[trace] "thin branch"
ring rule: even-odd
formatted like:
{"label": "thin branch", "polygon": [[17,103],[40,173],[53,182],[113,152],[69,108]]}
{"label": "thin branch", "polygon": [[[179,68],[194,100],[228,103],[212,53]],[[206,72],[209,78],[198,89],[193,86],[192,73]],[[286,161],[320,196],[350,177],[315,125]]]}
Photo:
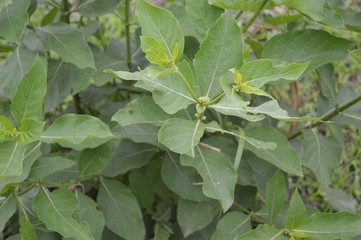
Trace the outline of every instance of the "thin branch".
{"label": "thin branch", "polygon": [[270,0],[264,0],[261,5],[260,7],[249,20],[245,25],[243,31],[244,32],[246,32],[248,29],[252,24],[261,12],[268,2]]}
{"label": "thin branch", "polygon": [[131,53],[131,49],[130,32],[129,15],[129,0],[125,0],[125,31],[126,39],[127,57],[127,63],[128,71],[131,72],[132,68],[132,64],[131,62],[132,58]]}

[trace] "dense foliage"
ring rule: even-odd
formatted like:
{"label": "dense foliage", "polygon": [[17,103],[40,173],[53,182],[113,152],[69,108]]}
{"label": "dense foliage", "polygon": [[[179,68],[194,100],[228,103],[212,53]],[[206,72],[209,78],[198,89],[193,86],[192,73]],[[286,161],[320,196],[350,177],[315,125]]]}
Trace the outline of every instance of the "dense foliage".
{"label": "dense foliage", "polygon": [[336,0],[186,0],[182,1],[114,0],[0,0],[0,219],[1,239],[76,239],[81,240],[136,239],[238,239],[359,239],[361,235],[361,153],[360,147],[361,119],[360,67],[361,61],[361,12],[356,2]]}

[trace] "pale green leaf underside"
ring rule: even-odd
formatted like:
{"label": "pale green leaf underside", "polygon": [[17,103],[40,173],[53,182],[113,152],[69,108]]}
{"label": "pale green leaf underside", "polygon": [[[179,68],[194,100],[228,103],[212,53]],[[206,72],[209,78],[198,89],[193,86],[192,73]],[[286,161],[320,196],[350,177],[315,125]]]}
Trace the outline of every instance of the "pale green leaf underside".
{"label": "pale green leaf underside", "polygon": [[1,200],[0,205],[0,229],[4,229],[4,228],[6,224],[10,218],[16,211],[16,200],[13,194],[12,194],[6,198]]}
{"label": "pale green leaf underside", "polygon": [[283,233],[283,229],[278,229],[272,226],[265,224],[259,224],[257,228],[247,233],[236,238],[234,239],[237,240],[262,240],[260,239],[269,240],[288,240],[289,238],[284,236]]}
{"label": "pale green leaf underside", "polygon": [[27,146],[18,144],[16,141],[8,141],[0,143],[0,179],[12,176],[17,176],[21,174],[23,170],[22,169],[24,159],[25,155],[26,147]]}
{"label": "pale green leaf underside", "polygon": [[251,216],[248,216],[240,212],[234,211],[229,213],[228,213],[218,222],[216,230],[213,234],[211,240],[234,240],[234,238],[242,234],[246,233],[252,229],[251,224]]}

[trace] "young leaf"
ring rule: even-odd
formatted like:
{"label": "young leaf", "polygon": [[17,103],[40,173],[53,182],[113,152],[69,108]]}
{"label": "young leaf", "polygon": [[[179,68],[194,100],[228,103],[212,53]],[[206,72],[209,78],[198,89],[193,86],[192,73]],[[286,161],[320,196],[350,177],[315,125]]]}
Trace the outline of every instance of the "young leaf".
{"label": "young leaf", "polygon": [[327,186],[331,182],[335,168],[340,164],[341,160],[341,155],[342,147],[339,143],[337,139],[332,137],[325,137],[318,134],[310,130],[303,131],[304,139],[302,144],[303,154],[303,161],[304,165],[311,169],[311,170],[316,176],[319,181],[323,186]]}
{"label": "young leaf", "polygon": [[159,106],[155,104],[154,100],[150,96],[145,96],[137,99],[129,103],[126,107],[122,108],[112,117],[112,121],[116,121],[122,126],[134,124],[151,124],[156,126],[160,126],[167,120],[172,116],[164,112]]}
{"label": "young leaf", "polygon": [[260,224],[257,228],[249,232],[234,239],[235,240],[258,240],[262,239],[277,240],[288,240],[289,238],[284,236],[283,234],[283,230],[282,229],[278,229],[272,226],[264,224]]}
{"label": "young leaf", "polygon": [[228,156],[220,152],[215,151],[207,148],[197,146],[196,149],[194,158],[184,155],[181,156],[181,164],[184,166],[191,166],[197,169],[198,173],[202,176],[203,182],[202,188],[203,192],[207,197],[215,199],[220,200],[222,207],[224,212],[228,210],[232,205],[234,200],[234,190],[237,178],[237,174],[234,169],[232,165]]}
{"label": "young leaf", "polygon": [[361,49],[355,49],[357,50],[350,51],[350,55],[352,56],[354,60],[360,64],[361,64]]}
{"label": "young leaf", "polygon": [[16,135],[17,131],[13,124],[9,119],[5,117],[0,115],[0,140],[4,139],[9,140],[13,137],[12,136]]}
{"label": "young leaf", "polygon": [[145,229],[143,221],[141,212],[136,199],[127,187],[119,182],[114,181],[101,178],[101,183],[98,194],[97,199],[98,204],[100,208],[103,212],[105,217],[105,223],[108,228],[115,233],[123,238],[127,239],[142,240],[145,238]]}
{"label": "young leaf", "polygon": [[298,192],[298,189],[296,188],[292,196],[290,201],[290,205],[286,213],[284,223],[284,227],[289,230],[291,230],[300,226],[304,223],[306,215],[306,209],[302,200]]}
{"label": "young leaf", "polygon": [[137,3],[136,12],[136,16],[137,16],[141,26],[143,36],[149,37],[153,38],[158,41],[162,44],[164,49],[167,56],[173,58],[172,52],[177,43],[179,50],[179,58],[183,54],[184,48],[184,37],[177,20],[169,11],[154,6],[150,4],[144,0],[139,0]]}
{"label": "young leaf", "polygon": [[38,120],[42,119],[43,109],[43,102],[46,92],[46,68],[43,62],[39,56],[37,56],[34,63],[28,72],[23,78],[19,84],[16,90],[15,96],[12,100],[11,108],[11,112],[18,124],[20,124],[22,119],[33,119]]}
{"label": "young leaf", "polygon": [[145,36],[140,36],[142,50],[145,54],[149,62],[160,66],[171,66],[172,62],[172,59],[168,56],[163,47],[162,43],[154,38]]}
{"label": "young leaf", "polygon": [[91,235],[89,227],[87,224],[80,223],[76,221],[73,217],[73,213],[78,207],[78,201],[73,193],[65,189],[60,189],[50,192],[45,188],[41,187],[38,193],[35,197],[33,201],[33,209],[36,214],[42,222],[44,222],[47,228],[51,230],[55,231],[59,233],[64,237],[72,237],[76,239],[90,240],[94,240],[94,237]]}
{"label": "young leaf", "polygon": [[82,34],[79,30],[74,27],[67,24],[58,23],[54,23],[44,27],[37,28],[36,32],[43,44],[46,49],[58,53],[65,62],[69,62],[74,64],[78,67],[82,69],[87,68],[95,68],[93,55],[89,47]]}
{"label": "young leaf", "polygon": [[258,126],[246,129],[246,136],[257,139],[262,139],[262,141],[266,141],[273,142],[277,144],[277,148],[273,149],[263,149],[257,148],[250,144],[246,142],[245,149],[249,150],[256,154],[259,157],[276,166],[286,172],[290,174],[301,176],[303,175],[302,172],[301,162],[296,151],[292,148],[285,136],[276,129],[269,126],[263,125],[265,126]]}
{"label": "young leaf", "polygon": [[197,85],[199,85],[202,96],[206,96],[212,98],[219,94],[222,90],[219,80],[221,76],[227,72],[231,67],[240,68],[242,62],[243,34],[232,15],[224,13],[218,20],[209,30],[207,35],[200,47],[199,51],[196,55],[194,61],[193,61],[197,79]]}
{"label": "young leaf", "polygon": [[43,156],[38,159],[37,159],[33,165],[29,174],[29,178],[32,179],[36,179],[43,178],[54,173],[59,172],[62,170],[72,167],[75,163],[74,161],[60,156],[49,157]]}
{"label": "young leaf", "polygon": [[44,131],[41,136],[41,140],[47,143],[57,143],[65,147],[70,147],[79,150],[86,148],[93,148],[98,146],[108,141],[114,137],[108,126],[99,119],[88,115],[84,115],[66,114],[56,119],[51,126]]}
{"label": "young leaf", "polygon": [[21,145],[14,141],[5,141],[7,142],[2,142],[0,145],[0,179],[12,176],[17,176],[21,174],[23,170],[22,170],[26,149],[26,145]]}
{"label": "young leaf", "polygon": [[270,224],[273,224],[274,219],[283,206],[286,199],[286,184],[285,179],[283,174],[279,169],[271,178],[268,182],[266,186],[266,206],[268,213],[268,219]]}
{"label": "young leaf", "polygon": [[182,119],[169,119],[164,123],[159,131],[158,136],[159,142],[163,144],[167,147],[174,152],[181,154],[186,154],[192,157],[196,156],[194,152],[194,147],[199,143],[200,139],[203,135],[205,128],[205,124],[200,121],[201,120],[195,121],[190,121]]}
{"label": "young leaf", "polygon": [[22,240],[37,240],[37,238],[34,226],[26,219],[24,218],[26,217],[21,216],[20,219],[20,229],[19,229],[21,237]]}
{"label": "young leaf", "polygon": [[215,216],[219,213],[220,209],[219,202],[215,201],[200,202],[200,203],[184,200],[180,198],[178,201],[177,210],[177,219],[181,229],[184,237],[187,237],[193,233],[204,228],[210,224]]}
{"label": "young leaf", "polygon": [[86,149],[81,152],[79,159],[79,176],[89,176],[96,175],[102,172],[102,171],[107,165],[111,160],[113,155],[113,151],[114,147],[112,142],[108,142],[96,148],[90,149]]}
{"label": "young leaf", "polygon": [[28,24],[29,18],[27,11],[30,4],[30,0],[13,0],[12,2],[6,5],[1,9],[0,14],[0,35],[9,41],[19,43],[27,24]]}
{"label": "young leaf", "polygon": [[206,36],[208,31],[214,24],[223,12],[225,11],[209,4],[207,0],[196,0],[198,1],[190,0],[186,0],[186,10],[188,14],[189,21],[191,22],[193,28],[198,41],[201,43]]}
{"label": "young leaf", "polygon": [[121,0],[109,0],[105,1],[101,0],[79,0],[76,5],[76,7],[71,11],[78,12],[83,16],[86,17],[93,17],[105,14],[105,13],[110,12],[117,6],[120,1]]}
{"label": "young leaf", "polygon": [[246,233],[252,229],[251,224],[251,217],[244,214],[240,212],[233,211],[233,212],[228,213],[218,222],[216,230],[213,234],[211,240],[234,240],[234,238],[242,234]]}
{"label": "young leaf", "polygon": [[45,124],[45,122],[40,121],[32,119],[22,119],[21,122],[20,129],[19,127],[17,142],[21,144],[24,144],[32,142],[37,140],[41,134],[44,128]]}
{"label": "young leaf", "polygon": [[340,212],[338,213],[317,213],[313,215],[301,226],[293,230],[294,233],[302,236],[303,237],[314,238],[319,240],[340,239],[351,239],[355,236],[361,234],[361,215],[352,214],[347,212]]}
{"label": "young leaf", "polygon": [[4,228],[7,222],[10,218],[16,211],[16,200],[13,194],[5,198],[3,196],[0,201],[0,230],[2,231]]}
{"label": "young leaf", "polygon": [[290,63],[299,62],[309,62],[310,64],[306,71],[310,71],[320,66],[330,62],[343,60],[347,54],[347,50],[352,47],[353,43],[347,40],[341,38],[335,37],[327,32],[318,30],[307,29],[300,31],[294,31],[281,34],[275,36],[268,41],[265,46],[262,54],[262,58],[279,59]]}

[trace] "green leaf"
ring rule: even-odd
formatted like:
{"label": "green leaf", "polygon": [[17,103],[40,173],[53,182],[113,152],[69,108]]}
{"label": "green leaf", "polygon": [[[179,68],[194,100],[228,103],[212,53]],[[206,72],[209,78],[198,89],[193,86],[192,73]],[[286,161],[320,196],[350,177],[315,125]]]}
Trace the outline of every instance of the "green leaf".
{"label": "green leaf", "polygon": [[306,209],[302,200],[300,196],[297,187],[292,195],[290,202],[290,205],[286,213],[284,223],[284,227],[289,230],[291,230],[300,226],[304,223],[306,215]]}
{"label": "green leaf", "polygon": [[7,4],[1,9],[0,16],[0,23],[1,21],[0,30],[0,35],[6,39],[13,42],[19,43],[22,36],[24,32],[26,25],[28,24],[29,18],[27,11],[30,4],[29,0],[13,0],[11,3]]}
{"label": "green leaf", "polygon": [[116,8],[120,1],[121,0],[109,0],[105,1],[99,0],[80,0],[79,2],[78,0],[76,7],[71,11],[78,12],[83,16],[86,17],[93,17],[105,14],[105,13],[110,12],[114,9]]}
{"label": "green leaf", "polygon": [[139,170],[134,170],[130,172],[129,177],[129,187],[136,198],[140,207],[140,208],[151,209],[155,199],[155,194],[153,190],[152,181],[150,177]]}
{"label": "green leaf", "polygon": [[296,80],[300,78],[306,69],[309,64],[307,63],[294,63],[287,65],[277,65],[274,60],[264,59],[259,59],[244,64],[240,69],[240,72],[242,76],[244,81],[248,83],[248,85],[258,88],[260,88],[266,84],[275,82],[281,80],[287,80],[287,82]]}
{"label": "green leaf", "polygon": [[267,208],[269,221],[271,225],[272,224],[275,218],[281,209],[284,204],[286,197],[286,184],[285,179],[283,174],[279,169],[270,179],[267,183],[266,188],[266,202],[265,207]]}
{"label": "green leaf", "polygon": [[318,30],[305,29],[307,30],[289,32],[277,35],[271,38],[266,44],[262,54],[262,58],[279,59],[291,63],[299,62],[300,63],[309,62],[310,64],[307,69],[308,72],[324,64],[343,60],[347,54],[347,50],[352,47],[353,43],[342,38],[335,37],[327,32]]}
{"label": "green leaf", "polygon": [[82,69],[89,67],[90,68],[95,68],[93,55],[82,34],[78,29],[74,27],[67,24],[59,23],[54,23],[43,27],[37,28],[36,32],[43,44],[46,49],[53,51],[59,54],[63,61],[73,63],[78,67]]}
{"label": "green leaf", "polygon": [[254,0],[250,1],[238,0],[208,0],[209,3],[218,7],[226,9],[240,10],[245,11],[254,11],[258,9],[259,9],[262,4],[263,0]]}
{"label": "green leaf", "polygon": [[19,127],[17,142],[21,144],[25,144],[38,140],[44,128],[45,124],[45,122],[40,121],[32,119],[22,119],[21,122],[20,129]]}
{"label": "green leaf", "polygon": [[234,239],[237,240],[258,240],[262,239],[277,240],[288,240],[289,238],[284,236],[283,234],[283,230],[282,229],[278,229],[272,226],[264,224],[260,224],[257,228],[247,233],[236,238]]}
{"label": "green leaf", "polygon": [[179,156],[171,152],[167,151],[164,159],[162,165],[161,173],[161,177],[164,183],[170,190],[174,192],[180,197],[185,200],[191,200],[189,201],[200,202],[208,200],[204,195],[200,184],[196,184],[203,182],[200,176],[195,169],[191,167],[187,167],[180,165],[180,161]]}
{"label": "green leaf", "polygon": [[317,213],[313,215],[301,226],[296,229],[294,229],[295,235],[305,237],[321,240],[338,239],[344,239],[342,240],[350,239],[355,236],[361,234],[361,215],[352,214],[347,212],[340,212],[338,213]]}
{"label": "green leaf", "polygon": [[263,159],[290,174],[293,174],[299,176],[303,176],[302,171],[301,162],[296,151],[292,148],[286,137],[276,129],[270,126],[265,125],[263,126],[258,126],[246,129],[246,136],[257,139],[262,139],[262,141],[266,141],[273,142],[277,144],[277,148],[272,150],[268,149],[259,149],[248,143],[245,144],[245,149],[249,150],[256,154],[259,158]]}
{"label": "green leaf", "polygon": [[12,3],[12,0],[1,0],[0,3],[0,10],[5,6],[6,6]]}
{"label": "green leaf", "polygon": [[46,68],[43,62],[40,57],[36,57],[35,62],[28,72],[23,78],[19,84],[16,90],[14,98],[12,100],[11,108],[11,112],[18,124],[20,124],[22,119],[33,119],[38,120],[42,119],[43,109],[43,100],[45,96],[46,92]]}
{"label": "green leaf", "polygon": [[156,126],[160,126],[167,120],[172,116],[166,113],[157,105],[155,103],[152,98],[148,96],[137,98],[137,99],[129,103],[126,107],[122,108],[112,117],[112,121],[116,121],[122,126],[141,123],[144,124],[151,124]]}
{"label": "green leaf", "polygon": [[222,217],[222,219],[218,222],[216,230],[213,234],[211,240],[232,240],[236,237],[242,234],[246,233],[252,229],[251,225],[250,216],[248,216],[242,213],[234,211],[234,212],[227,213],[226,215]]}
{"label": "green leaf", "polygon": [[201,45],[198,53],[197,53],[193,62],[197,78],[197,85],[199,85],[202,96],[206,96],[212,98],[219,94],[222,90],[219,80],[221,76],[227,72],[231,67],[240,68],[242,62],[243,34],[232,15],[224,13],[209,30],[207,36]]}
{"label": "green leaf", "polygon": [[205,124],[200,121],[201,120],[196,121],[192,121],[181,119],[169,119],[164,123],[159,131],[158,136],[159,142],[163,144],[167,147],[174,152],[181,154],[186,154],[193,157],[195,156],[194,147],[199,143],[200,139],[203,135],[205,128]]}
{"label": "green leaf", "polygon": [[332,137],[325,137],[310,130],[304,130],[303,133],[304,139],[302,144],[303,154],[303,164],[311,170],[316,176],[319,182],[324,186],[328,186],[332,179],[334,172],[336,168],[341,162],[341,155],[342,147],[336,138]]}
{"label": "green leaf", "polygon": [[108,228],[115,233],[123,238],[127,239],[142,240],[145,238],[145,229],[140,209],[134,196],[126,186],[119,182],[114,181],[101,178],[101,183],[98,194],[97,199],[98,204],[100,208],[103,212],[105,217],[105,223]]}
{"label": "green leaf", "polygon": [[89,226],[90,227],[90,231],[95,240],[99,240],[101,239],[105,224],[105,221],[103,213],[99,210],[97,208],[97,203],[92,199],[86,195],[81,193],[78,191],[76,191],[76,198],[78,199],[79,203],[79,220],[82,221],[86,222]]}
{"label": "green leaf", "polygon": [[157,223],[155,227],[154,234],[154,238],[152,239],[157,240],[167,240],[169,239],[171,234],[166,230],[160,226],[161,225]]}
{"label": "green leaf", "polygon": [[12,176],[17,176],[21,174],[23,170],[22,169],[24,159],[26,150],[26,145],[21,145],[14,141],[8,141],[4,142],[1,142],[0,145],[0,179]]}
{"label": "green leaf", "polygon": [[65,147],[69,147],[73,148],[77,150],[81,150],[85,148],[94,148],[108,141],[114,137],[108,126],[99,119],[93,116],[85,115],[66,114],[56,119],[51,126],[44,131],[41,136],[41,140],[47,143],[57,143]]}
{"label": "green leaf", "polygon": [[285,4],[288,6],[309,17],[316,21],[321,21],[327,16],[324,14],[324,10],[325,0],[320,0],[316,1],[310,0],[278,0],[274,2]]}
{"label": "green leaf", "polygon": [[323,96],[331,98],[336,105],[336,98],[338,87],[338,85],[334,76],[334,68],[332,64],[327,64],[317,69],[321,80],[321,88],[322,94]]}
{"label": "green leaf", "polygon": [[327,187],[327,200],[332,206],[334,208],[338,211],[347,211],[352,213],[356,213],[357,200],[351,195],[346,192],[342,190],[338,190]]}
{"label": "green leaf", "polygon": [[220,200],[222,207],[224,212],[229,209],[232,205],[234,200],[234,190],[236,182],[237,175],[234,169],[228,156],[220,152],[215,151],[204,147],[200,147],[196,146],[195,158],[185,155],[181,155],[181,164],[184,166],[190,166],[195,168],[202,177],[203,181],[202,188],[203,192],[207,197],[215,199]]}
{"label": "green leaf", "polygon": [[352,56],[354,60],[360,64],[361,64],[361,49],[357,49],[357,50],[350,51],[350,55]]}
{"label": "green leaf", "polygon": [[138,0],[136,10],[135,12],[137,16],[141,26],[142,31],[142,35],[147,37],[151,37],[155,39],[161,43],[167,55],[173,58],[173,50],[177,43],[179,50],[179,58],[183,54],[184,48],[184,37],[177,20],[170,12],[164,9],[159,8],[150,4],[144,0]]}
{"label": "green leaf", "polygon": [[217,214],[219,213],[220,209],[218,201],[213,201],[203,202],[199,203],[181,199],[179,198],[177,208],[177,219],[181,229],[184,237],[187,237],[193,233],[202,229],[209,225]]}
{"label": "green leaf", "polygon": [[113,155],[113,151],[114,147],[112,142],[108,142],[96,148],[90,149],[86,149],[81,152],[79,159],[79,176],[91,176],[96,175],[102,172],[102,171],[107,165],[111,160]]}
{"label": "green leaf", "polygon": [[33,209],[36,214],[42,222],[44,222],[47,228],[51,230],[55,231],[59,233],[64,237],[72,237],[76,239],[89,240],[94,240],[90,232],[89,225],[82,223],[77,222],[73,217],[73,213],[78,207],[78,201],[73,193],[65,189],[60,189],[50,192],[42,186],[38,193],[35,197],[33,201]]}
{"label": "green leaf", "polygon": [[29,176],[30,179],[36,179],[43,178],[52,174],[71,167],[76,164],[75,163],[75,162],[69,159],[60,156],[56,156],[52,157],[43,156],[36,160],[31,169]]}
{"label": "green leaf", "polygon": [[139,168],[145,165],[151,161],[155,153],[156,153],[160,150],[158,148],[152,145],[146,144],[137,144],[129,140],[121,140],[115,149],[112,159],[105,168],[102,172],[103,176],[113,177],[125,173],[130,170]]}
{"label": "green leaf", "polygon": [[172,63],[172,58],[170,58],[165,51],[163,46],[161,42],[152,37],[142,36],[140,38],[141,42],[141,46],[142,50],[145,54],[149,62],[160,66],[170,66]]}
{"label": "green leaf", "polygon": [[221,9],[213,6],[209,4],[207,0],[196,0],[198,1],[186,0],[186,10],[188,14],[188,18],[193,28],[198,41],[202,43],[206,36],[208,31],[214,24],[220,16],[224,11]]}
{"label": "green leaf", "polygon": [[37,240],[37,238],[34,226],[26,219],[22,216],[20,219],[20,229],[19,229],[21,237],[22,240]]}
{"label": "green leaf", "polygon": [[9,140],[13,137],[12,136],[16,135],[17,131],[13,124],[9,119],[5,117],[0,115],[0,140],[4,139]]}
{"label": "green leaf", "polygon": [[7,222],[10,218],[16,211],[16,200],[13,194],[11,194],[11,195],[5,198],[3,197],[1,197],[0,202],[0,230],[2,231],[4,228]]}
{"label": "green leaf", "polygon": [[36,58],[36,53],[29,50],[23,47],[17,47],[13,52],[9,59],[7,61],[4,67],[0,72],[2,80],[0,84],[0,89],[2,89],[4,93],[8,98],[12,99],[15,94],[18,85],[20,81],[33,65]]}

